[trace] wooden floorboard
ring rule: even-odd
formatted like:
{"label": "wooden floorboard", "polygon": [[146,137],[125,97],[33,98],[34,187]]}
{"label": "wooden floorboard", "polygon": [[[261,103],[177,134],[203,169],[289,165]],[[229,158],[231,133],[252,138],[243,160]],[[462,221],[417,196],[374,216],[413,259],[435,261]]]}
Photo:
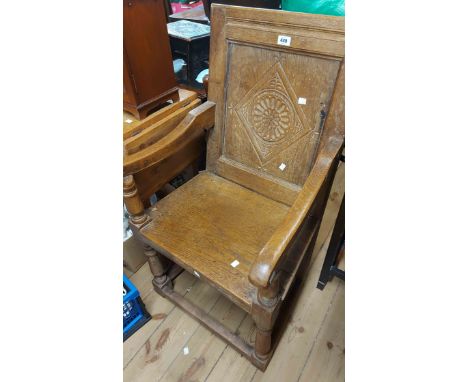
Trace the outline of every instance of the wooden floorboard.
{"label": "wooden floorboard", "polygon": [[[197,380],[202,381],[206,379],[222,353],[226,347],[226,344],[207,329],[200,325],[185,346],[189,352],[188,356],[180,352],[163,377],[163,380],[174,381],[190,381]],[[210,315],[223,324],[233,332],[237,331],[245,316],[247,314],[221,295]]]}
{"label": "wooden floorboard", "polygon": [[[178,308],[176,307],[166,318],[149,338],[124,370],[124,381],[151,381],[160,380],[179,353],[183,351],[183,347],[192,336],[199,326],[197,322]],[[198,280],[186,295],[189,300],[201,306],[203,306],[209,311],[217,302],[219,295],[213,288],[199,281]]]}
{"label": "wooden floorboard", "polygon": [[317,382],[344,381],[344,359],[345,355],[344,340],[345,333],[344,320],[345,299],[344,284],[341,282],[336,282],[339,284],[333,301],[330,305],[329,310],[321,327],[317,338],[309,353],[307,361],[299,379],[300,382],[307,382],[312,381]]}
{"label": "wooden floorboard", "polygon": [[[166,318],[176,307],[169,301],[158,294],[150,291],[143,299],[146,308],[153,318],[124,342],[123,363],[125,368],[140,349],[144,346],[148,339],[162,323]],[[197,279],[188,273],[185,272],[175,280],[174,285],[175,290],[182,294],[187,294],[187,289],[191,288]]]}
{"label": "wooden floorboard", "polygon": [[[318,237],[308,277],[300,289],[297,302],[283,333],[279,344],[267,370],[262,372],[255,368],[251,363],[188,315],[152,290],[151,275],[148,265],[143,266],[130,278],[139,290],[153,319],[124,343],[124,381],[175,381],[179,382],[200,381],[216,382],[259,381],[344,381],[344,282],[336,278],[329,282],[323,291],[315,288],[344,190],[344,164],[338,170]],[[255,329],[254,324],[249,316],[207,284],[184,272],[175,281],[174,288],[232,330],[237,332],[247,341],[253,344]]]}
{"label": "wooden floorboard", "polygon": [[123,273],[130,279],[134,273],[135,272],[133,272],[127,268],[125,267],[123,267]]}
{"label": "wooden floorboard", "polygon": [[139,270],[130,277],[131,281],[139,291],[141,297],[144,298],[148,295],[147,294],[153,291],[152,279],[153,279],[148,263],[145,263]]}

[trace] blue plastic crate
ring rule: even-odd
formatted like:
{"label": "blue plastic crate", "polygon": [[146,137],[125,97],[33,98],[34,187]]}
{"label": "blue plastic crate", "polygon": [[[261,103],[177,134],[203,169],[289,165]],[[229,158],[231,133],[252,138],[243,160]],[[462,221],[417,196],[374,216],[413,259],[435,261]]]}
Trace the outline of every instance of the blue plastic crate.
{"label": "blue plastic crate", "polygon": [[123,340],[125,340],[151,319],[151,315],[147,312],[138,292],[136,288],[124,274],[123,277]]}

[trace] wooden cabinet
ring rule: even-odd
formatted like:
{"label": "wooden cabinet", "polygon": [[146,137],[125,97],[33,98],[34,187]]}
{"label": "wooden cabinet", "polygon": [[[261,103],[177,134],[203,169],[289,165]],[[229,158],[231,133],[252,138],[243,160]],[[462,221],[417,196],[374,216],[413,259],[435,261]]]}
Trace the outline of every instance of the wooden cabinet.
{"label": "wooden cabinet", "polygon": [[173,70],[172,59],[166,23],[166,15],[164,5],[164,0],[125,0],[123,4],[123,108],[139,119],[144,118],[159,105],[171,99],[177,102],[178,98],[178,89]]}

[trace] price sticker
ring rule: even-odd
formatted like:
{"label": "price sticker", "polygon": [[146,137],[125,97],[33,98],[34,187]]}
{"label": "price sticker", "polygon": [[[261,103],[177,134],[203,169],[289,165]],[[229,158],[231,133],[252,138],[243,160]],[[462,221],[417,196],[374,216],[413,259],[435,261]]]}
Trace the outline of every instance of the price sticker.
{"label": "price sticker", "polygon": [[291,37],[289,36],[279,35],[278,37],[277,44],[279,45],[290,46],[291,42]]}

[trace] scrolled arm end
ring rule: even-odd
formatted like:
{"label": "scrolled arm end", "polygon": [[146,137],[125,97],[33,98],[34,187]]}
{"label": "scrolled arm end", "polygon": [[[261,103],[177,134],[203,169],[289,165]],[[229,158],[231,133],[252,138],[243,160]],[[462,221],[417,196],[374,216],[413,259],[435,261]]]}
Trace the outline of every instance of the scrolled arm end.
{"label": "scrolled arm end", "polygon": [[249,276],[249,280],[251,283],[259,288],[264,288],[268,286],[269,279],[273,271],[272,265],[269,263],[257,259],[257,260],[252,266],[250,270]]}

